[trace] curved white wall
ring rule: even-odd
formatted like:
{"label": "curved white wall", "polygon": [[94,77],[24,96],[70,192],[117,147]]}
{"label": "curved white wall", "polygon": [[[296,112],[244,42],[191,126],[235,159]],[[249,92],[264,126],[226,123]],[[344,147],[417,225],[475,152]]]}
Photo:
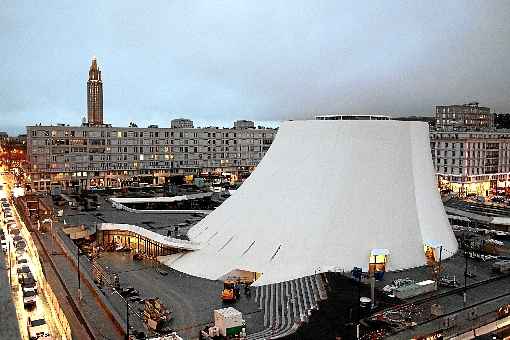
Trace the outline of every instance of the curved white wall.
{"label": "curved white wall", "polygon": [[355,266],[367,267],[371,249],[384,247],[390,251],[388,270],[398,270],[426,264],[422,245],[429,240],[441,243],[447,251],[445,257],[452,255],[457,249],[457,243],[450,227],[436,188],[429,145],[428,128],[426,123],[390,121],[291,121],[282,125],[271,148],[254,172],[234,195],[188,232],[191,241],[203,243],[201,249],[184,255],[169,257],[165,263],[176,269],[193,275],[215,279],[234,269],[250,270],[264,273],[256,285],[281,282],[333,268],[350,270]]}

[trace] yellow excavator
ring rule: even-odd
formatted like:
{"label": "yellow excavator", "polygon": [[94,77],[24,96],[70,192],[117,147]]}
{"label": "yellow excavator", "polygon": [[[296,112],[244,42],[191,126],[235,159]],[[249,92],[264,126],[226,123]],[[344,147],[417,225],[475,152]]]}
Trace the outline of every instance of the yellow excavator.
{"label": "yellow excavator", "polygon": [[231,280],[227,280],[225,281],[224,282],[224,287],[221,294],[221,298],[223,302],[235,302],[239,296],[239,287],[236,281]]}

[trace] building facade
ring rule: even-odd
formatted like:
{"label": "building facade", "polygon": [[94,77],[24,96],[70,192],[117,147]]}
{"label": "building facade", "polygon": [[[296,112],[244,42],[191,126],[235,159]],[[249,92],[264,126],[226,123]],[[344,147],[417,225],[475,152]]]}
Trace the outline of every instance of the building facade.
{"label": "building facade", "polygon": [[179,118],[177,119],[175,119],[171,120],[171,128],[194,128],[193,121],[189,119]]}
{"label": "building facade", "polygon": [[244,129],[211,127],[203,128],[140,128],[134,127],[88,126],[73,127],[62,125],[57,126],[27,126],[27,152],[30,165],[30,181],[34,190],[47,190],[53,185],[60,185],[63,189],[101,187],[119,187],[131,185],[135,183],[164,184],[172,176],[206,173],[231,173],[235,175],[247,175],[260,161],[269,148],[278,130],[270,128]]}
{"label": "building facade", "polygon": [[367,115],[359,114],[331,114],[327,115],[321,115],[315,116],[315,120],[390,120],[390,116],[381,115],[365,114]]}
{"label": "building facade", "polygon": [[495,130],[494,125],[494,120],[489,108],[480,108],[477,103],[463,105],[436,106],[436,128],[430,130],[430,138],[432,157],[438,180],[438,186],[442,189],[448,189],[461,195],[474,194],[485,196],[507,192],[510,188],[510,130]]}
{"label": "building facade", "polygon": [[89,125],[92,126],[103,125],[103,86],[101,76],[101,72],[98,67],[96,58],[94,56],[89,70],[89,78],[87,82],[87,110],[88,114],[87,116]]}
{"label": "building facade", "polygon": [[490,129],[494,128],[494,114],[490,113],[490,108],[481,106],[476,102],[460,105],[447,105],[435,106],[434,110],[436,121],[436,129],[453,130],[477,130]]}

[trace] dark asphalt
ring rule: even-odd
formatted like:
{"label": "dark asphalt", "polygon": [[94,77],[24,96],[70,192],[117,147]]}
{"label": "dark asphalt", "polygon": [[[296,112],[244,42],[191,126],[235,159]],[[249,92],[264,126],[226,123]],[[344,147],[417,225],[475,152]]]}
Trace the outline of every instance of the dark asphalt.
{"label": "dark asphalt", "polygon": [[[173,319],[169,326],[176,330],[180,336],[186,339],[194,339],[198,337],[199,330],[209,323],[213,322],[213,310],[225,307],[220,300],[220,294],[223,286],[222,282],[193,277],[163,266],[164,270],[168,271],[169,275],[163,276],[156,271],[154,265],[151,261],[133,261],[130,255],[125,253],[103,253],[97,261],[111,273],[118,273],[122,287],[131,286],[140,291],[141,297],[159,297],[163,304],[173,312]],[[252,299],[248,299],[242,294],[241,299],[231,306],[242,312],[247,324],[247,332],[252,333],[263,329],[263,314]],[[119,312],[125,311],[125,307],[118,302],[112,301]]]}
{"label": "dark asphalt", "polygon": [[178,231],[180,235],[185,235],[190,228],[206,215],[201,215],[197,218],[190,213],[184,214],[141,213],[133,213],[113,208],[110,202],[101,197],[98,202],[101,206],[97,210],[87,211],[80,211],[66,207],[64,210],[64,219],[67,224],[76,225],[83,224],[91,226],[97,223],[123,223],[136,225],[166,236],[168,231],[172,231],[172,236],[175,236],[173,228],[178,227]]}
{"label": "dark asphalt", "polygon": [[13,301],[8,276],[8,263],[7,256],[1,252],[0,255],[0,319],[0,339],[9,339],[16,340],[21,339],[19,328],[19,324],[17,319],[16,310]]}

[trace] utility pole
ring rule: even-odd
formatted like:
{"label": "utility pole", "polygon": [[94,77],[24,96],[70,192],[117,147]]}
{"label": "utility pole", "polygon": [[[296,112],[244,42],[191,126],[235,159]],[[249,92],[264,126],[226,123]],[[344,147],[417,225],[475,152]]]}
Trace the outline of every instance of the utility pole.
{"label": "utility pole", "polygon": [[125,300],[126,302],[126,340],[129,340],[129,305],[127,297]]}
{"label": "utility pole", "polygon": [[464,278],[464,284],[463,301],[465,307],[467,300],[467,283],[468,265],[468,259],[467,246],[467,242],[464,246],[465,265]]}
{"label": "utility pole", "polygon": [[438,275],[438,280],[442,279],[441,278],[442,262],[442,253],[443,247],[441,244],[440,248],[439,257]]}
{"label": "utility pole", "polygon": [[80,249],[78,245],[77,246],[77,270],[78,288],[78,298],[80,302],[82,299],[81,288],[80,271]]}

